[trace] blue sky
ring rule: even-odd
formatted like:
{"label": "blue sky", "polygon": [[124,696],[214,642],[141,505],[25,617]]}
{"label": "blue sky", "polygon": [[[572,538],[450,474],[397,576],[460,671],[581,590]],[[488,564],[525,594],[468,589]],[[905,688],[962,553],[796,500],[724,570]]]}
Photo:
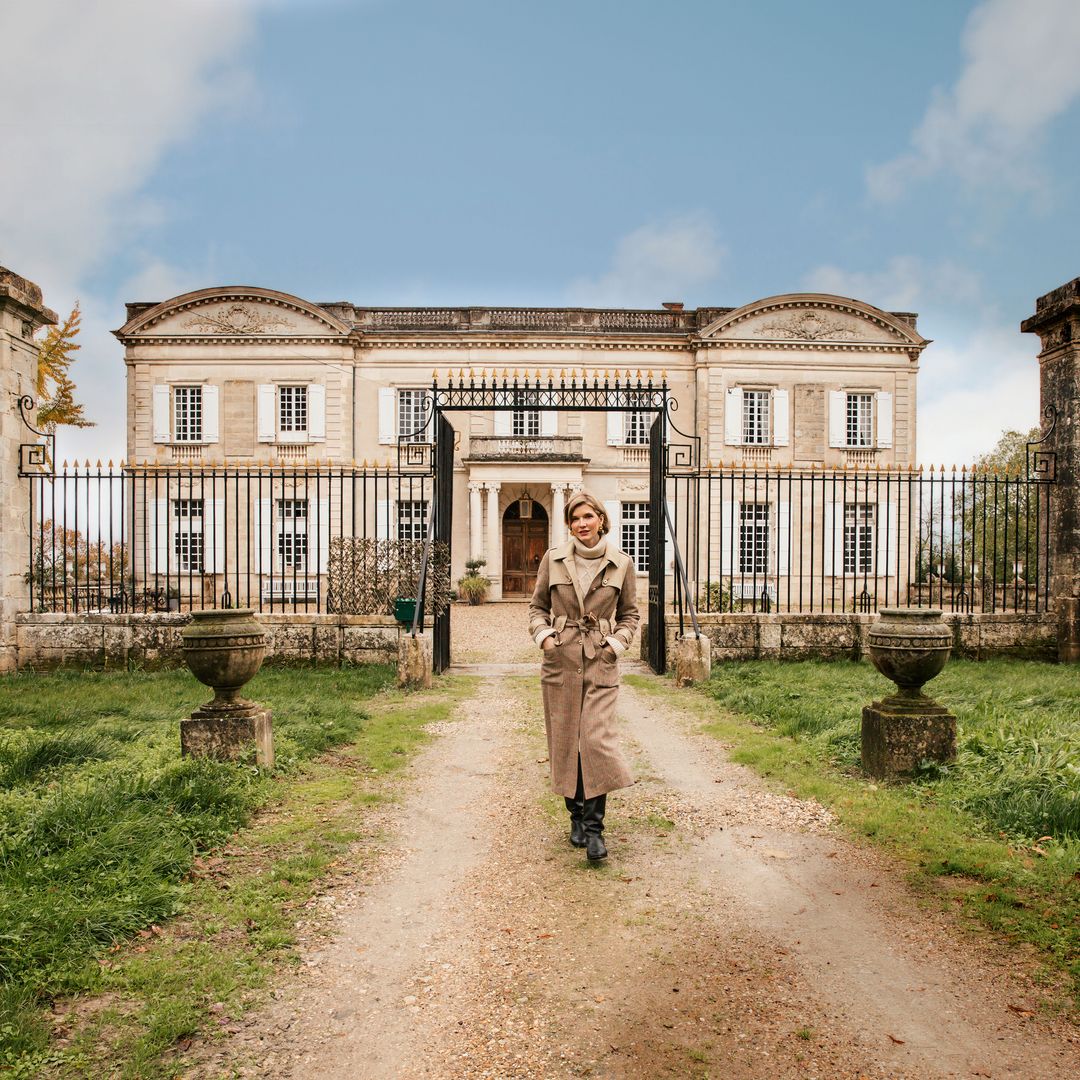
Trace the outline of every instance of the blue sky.
{"label": "blue sky", "polygon": [[1037,423],[1037,342],[1017,329],[1039,295],[1080,273],[1080,64],[1080,5],[1073,0],[994,0],[910,3],[701,0],[499,0],[173,0],[165,5],[132,0],[40,0],[5,12],[4,101],[19,103],[0,122],[0,262],[38,282],[60,313],[80,299],[87,326],[75,375],[98,429],[62,437],[61,454],[121,457],[124,371],[120,346],[107,332],[124,322],[124,304],[218,284],[262,284],[318,301],[344,299],[362,304],[687,305],[737,305],[777,293],[817,288],[920,314],[920,330],[932,339],[920,372],[920,459],[953,464],[991,448],[1003,430]]}

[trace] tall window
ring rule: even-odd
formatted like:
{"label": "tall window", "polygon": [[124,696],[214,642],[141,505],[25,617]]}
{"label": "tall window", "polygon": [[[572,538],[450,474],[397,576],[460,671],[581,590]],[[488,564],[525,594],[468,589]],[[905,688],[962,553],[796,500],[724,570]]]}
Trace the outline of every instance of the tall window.
{"label": "tall window", "polygon": [[648,502],[623,502],[621,508],[621,549],[630,557],[638,573],[647,573],[649,568],[649,559],[650,507]]}
{"label": "tall window", "polygon": [[425,428],[427,417],[427,391],[416,389],[399,389],[398,394],[398,432],[401,439],[407,442],[425,442],[432,440]]}
{"label": "tall window", "polygon": [[764,575],[768,573],[769,553],[769,521],[770,507],[768,503],[743,503],[740,507],[740,531],[739,570],[741,574]]}
{"label": "tall window", "polygon": [[173,428],[173,438],[175,442],[202,442],[203,433],[202,386],[175,386],[173,390],[174,421]]}
{"label": "tall window", "polygon": [[279,431],[284,434],[297,434],[306,433],[308,429],[308,387],[304,385],[283,385],[278,388],[278,401]]}
{"label": "tall window", "polygon": [[[624,441],[626,445],[646,445],[649,440],[649,430],[651,414],[645,411],[633,411],[624,414]],[[648,404],[648,393],[637,394],[636,392],[631,394],[629,404]]]}
{"label": "tall window", "polygon": [[873,432],[872,415],[873,395],[869,393],[848,393],[846,400],[846,445],[850,447],[869,447],[873,445]]}
{"label": "tall window", "polygon": [[846,504],[844,508],[844,547],[843,552],[844,572],[848,574],[873,574],[874,535],[875,529],[874,504]]}
{"label": "tall window", "polygon": [[283,570],[305,571],[308,551],[308,499],[277,499],[277,552],[279,564]]}
{"label": "tall window", "polygon": [[[526,408],[515,408],[512,412],[511,432],[514,437],[534,437],[539,436],[541,427],[539,409],[534,407]],[[538,395],[533,391],[520,391],[515,394],[514,402],[515,406],[535,406],[539,404]]]}
{"label": "tall window", "polygon": [[427,522],[427,502],[423,500],[404,500],[398,502],[398,541],[414,540],[421,541],[426,540]]}
{"label": "tall window", "polygon": [[179,572],[202,573],[204,564],[203,527],[203,499],[182,498],[173,500],[174,522],[173,546],[176,568]]}
{"label": "tall window", "polygon": [[770,392],[766,390],[743,390],[743,422],[742,427],[743,443],[747,445],[766,445],[770,443]]}

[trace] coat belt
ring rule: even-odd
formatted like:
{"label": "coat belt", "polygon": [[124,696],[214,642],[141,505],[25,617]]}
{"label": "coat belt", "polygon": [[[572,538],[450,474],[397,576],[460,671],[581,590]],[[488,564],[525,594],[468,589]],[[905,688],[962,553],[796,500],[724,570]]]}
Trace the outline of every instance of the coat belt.
{"label": "coat belt", "polygon": [[592,614],[588,614],[580,618],[572,620],[560,615],[556,620],[556,629],[560,630],[566,626],[578,628],[581,639],[584,655],[590,659],[595,658],[597,651],[604,643],[605,638],[611,634],[611,625],[609,620]]}

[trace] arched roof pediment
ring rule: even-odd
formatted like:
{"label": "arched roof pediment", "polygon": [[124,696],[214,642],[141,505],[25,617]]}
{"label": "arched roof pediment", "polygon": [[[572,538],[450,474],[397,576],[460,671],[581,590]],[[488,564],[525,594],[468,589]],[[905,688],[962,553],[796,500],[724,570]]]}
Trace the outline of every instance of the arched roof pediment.
{"label": "arched roof pediment", "polygon": [[922,350],[929,342],[904,319],[860,300],[830,294],[796,293],[765,298],[725,313],[700,331],[701,342],[742,342],[757,345],[781,344],[786,347],[801,345],[878,346],[889,345],[908,350]]}
{"label": "arched roof pediment", "polygon": [[154,305],[138,313],[114,334],[122,341],[144,338],[221,339],[299,338],[348,336],[351,327],[323,308],[290,294],[264,288],[228,286],[208,288],[180,295]]}

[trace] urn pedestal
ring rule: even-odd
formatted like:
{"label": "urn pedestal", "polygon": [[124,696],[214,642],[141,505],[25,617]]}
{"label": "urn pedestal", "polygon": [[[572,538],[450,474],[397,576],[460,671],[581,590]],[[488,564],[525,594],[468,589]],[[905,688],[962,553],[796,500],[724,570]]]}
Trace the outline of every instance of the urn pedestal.
{"label": "urn pedestal", "polygon": [[869,655],[876,668],[897,685],[897,692],[862,708],[861,753],[863,768],[876,778],[890,778],[912,774],[923,761],[948,762],[956,756],[956,718],[937,702],[922,693],[922,687],[943,669],[951,652],[952,634],[943,621],[941,609],[896,608],[881,610],[878,620],[869,629]]}
{"label": "urn pedestal", "polygon": [[256,762],[262,768],[272,768],[274,760],[271,711],[240,696],[239,691],[259,670],[267,649],[266,634],[251,609],[208,609],[192,611],[192,622],[182,631],[182,646],[186,663],[197,679],[215,690],[214,698],[193,712],[191,718],[180,721],[182,755],[207,756],[229,760],[247,755],[254,747]]}

